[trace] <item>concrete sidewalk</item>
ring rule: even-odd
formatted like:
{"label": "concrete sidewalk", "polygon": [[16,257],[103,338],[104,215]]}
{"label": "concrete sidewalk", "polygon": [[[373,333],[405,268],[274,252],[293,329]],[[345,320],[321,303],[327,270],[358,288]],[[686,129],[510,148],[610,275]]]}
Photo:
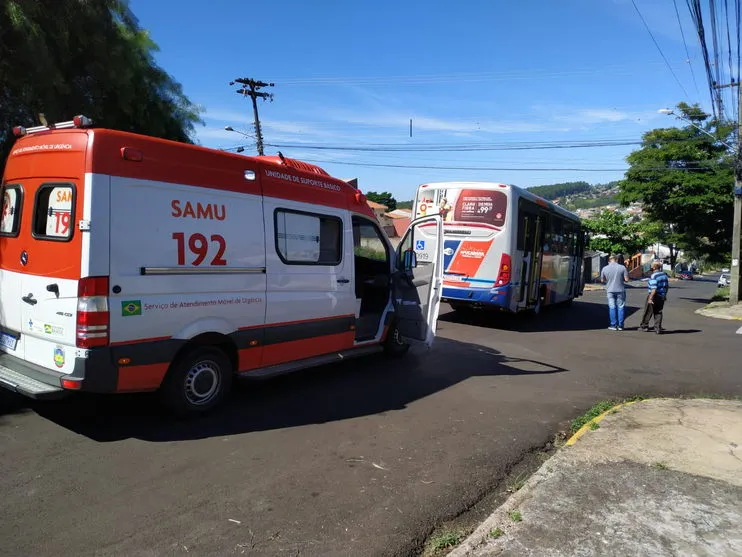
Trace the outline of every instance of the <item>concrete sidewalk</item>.
{"label": "concrete sidewalk", "polygon": [[712,302],[703,308],[696,310],[695,313],[709,317],[732,320],[738,320],[742,321],[742,304],[731,305],[727,302]]}
{"label": "concrete sidewalk", "polygon": [[549,460],[468,538],[450,553],[448,557],[514,556],[662,556],[666,555],[711,556],[742,556],[742,402],[704,399],[679,400],[653,399],[626,405],[601,415],[593,425],[588,424]]}

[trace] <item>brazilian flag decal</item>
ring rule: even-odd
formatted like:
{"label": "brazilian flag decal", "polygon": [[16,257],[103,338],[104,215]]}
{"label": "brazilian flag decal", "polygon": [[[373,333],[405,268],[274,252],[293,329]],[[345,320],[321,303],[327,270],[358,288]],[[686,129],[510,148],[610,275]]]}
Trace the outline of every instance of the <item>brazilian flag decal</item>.
{"label": "brazilian flag decal", "polygon": [[142,315],[142,308],[140,300],[134,300],[132,301],[122,301],[122,316],[133,316]]}

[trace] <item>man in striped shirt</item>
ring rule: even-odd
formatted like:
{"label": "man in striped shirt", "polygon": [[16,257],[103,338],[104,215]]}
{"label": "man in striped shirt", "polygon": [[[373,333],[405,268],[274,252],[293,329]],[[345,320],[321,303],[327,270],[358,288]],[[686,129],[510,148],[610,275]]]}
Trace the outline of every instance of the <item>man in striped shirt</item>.
{"label": "man in striped shirt", "polygon": [[639,328],[644,331],[649,331],[649,321],[654,317],[654,329],[657,334],[661,334],[662,330],[663,311],[669,287],[669,277],[662,269],[662,264],[659,260],[652,263],[653,272],[648,281],[648,294],[645,305],[644,314]]}

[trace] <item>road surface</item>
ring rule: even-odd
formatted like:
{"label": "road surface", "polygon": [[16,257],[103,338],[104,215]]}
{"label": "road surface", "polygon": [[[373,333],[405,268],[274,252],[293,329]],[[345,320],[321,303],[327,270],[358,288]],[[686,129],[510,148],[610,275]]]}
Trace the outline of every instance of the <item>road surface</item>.
{"label": "road surface", "polygon": [[[163,416],[149,394],[41,404],[0,392],[0,556],[64,556],[123,555],[129,557],[175,555],[414,555],[434,526],[461,513],[494,489],[513,465],[600,398],[638,394],[742,394],[737,322],[710,319],[694,314],[715,289],[714,281],[675,282],[665,312],[666,336],[636,331],[609,332],[603,292],[588,293],[573,305],[543,313],[535,319],[460,319],[444,306],[433,351],[390,362],[375,357],[270,380],[241,385],[224,411],[196,422],[177,422]],[[627,328],[637,327],[644,290],[629,291]]]}

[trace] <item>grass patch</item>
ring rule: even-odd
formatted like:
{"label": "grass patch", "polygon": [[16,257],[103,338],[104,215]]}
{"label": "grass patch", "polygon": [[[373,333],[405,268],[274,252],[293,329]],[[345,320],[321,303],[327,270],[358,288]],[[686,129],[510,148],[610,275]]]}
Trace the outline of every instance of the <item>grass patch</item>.
{"label": "grass patch", "polygon": [[662,470],[666,470],[669,468],[667,464],[663,462],[659,461],[661,462],[657,462],[653,465],[657,468]]}
{"label": "grass patch", "polygon": [[515,522],[521,522],[522,520],[522,515],[520,511],[515,510],[509,512],[508,515],[511,520]]}
{"label": "grass patch", "polygon": [[599,429],[600,427],[600,426],[597,422],[594,422],[590,423],[589,429],[593,431]]}
{"label": "grass patch", "polygon": [[[614,399],[601,401],[592,406],[589,410],[580,416],[572,420],[570,428],[570,434],[574,434],[582,427],[596,417],[610,410],[615,406],[623,403],[639,401],[645,399],[641,396],[638,395],[624,399]],[[590,426],[591,429],[597,429],[596,424]],[[616,413],[614,411],[610,413]]]}
{"label": "grass patch", "polygon": [[431,548],[435,551],[440,551],[457,545],[461,542],[463,537],[461,533],[456,531],[445,531],[432,537],[430,543]]}
{"label": "grass patch", "polygon": [[503,530],[499,528],[494,528],[489,534],[489,536],[495,539],[499,538],[500,537],[504,534]]}
{"label": "grass patch", "polygon": [[723,301],[728,301],[730,294],[730,287],[719,287],[713,295],[711,299],[712,302]]}
{"label": "grass patch", "polygon": [[519,474],[512,483],[508,485],[508,491],[512,493],[519,491],[524,485],[527,479],[528,473],[524,472]]}

